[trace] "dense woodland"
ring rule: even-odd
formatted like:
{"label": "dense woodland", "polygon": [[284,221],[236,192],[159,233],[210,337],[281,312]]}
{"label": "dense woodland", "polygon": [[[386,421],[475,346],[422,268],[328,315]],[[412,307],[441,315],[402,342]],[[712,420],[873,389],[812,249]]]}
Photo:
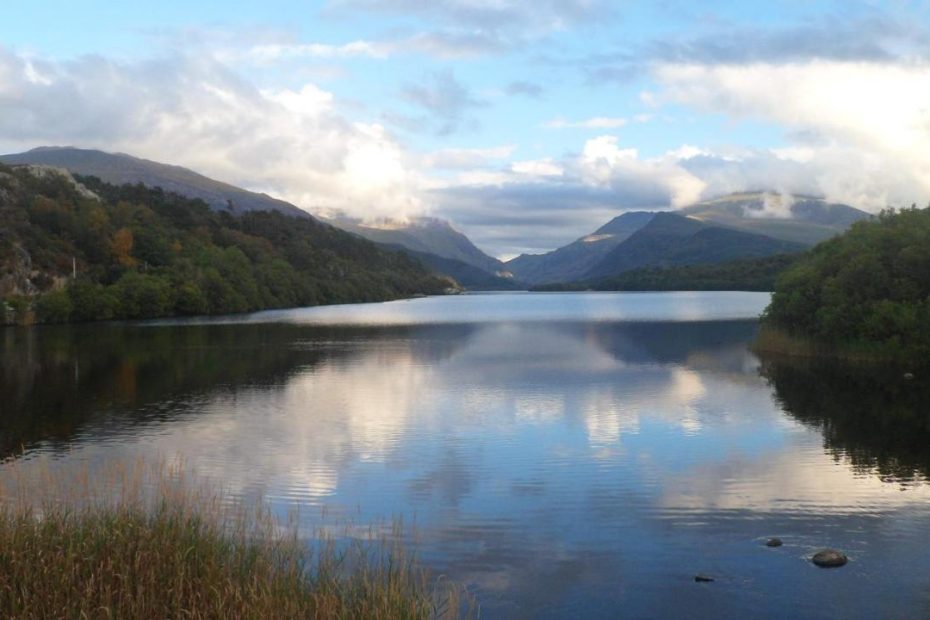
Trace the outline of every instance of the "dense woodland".
{"label": "dense woodland", "polygon": [[798,259],[799,254],[780,254],[773,256],[735,260],[722,263],[644,268],[624,272],[612,277],[594,281],[540,286],[533,290],[551,291],[566,290],[628,291],[712,290],[772,291],[778,276]]}
{"label": "dense woodland", "polygon": [[222,314],[307,305],[385,300],[420,294],[441,293],[451,282],[427,272],[418,262],[400,253],[389,251],[313,219],[286,216],[276,212],[258,211],[235,215],[211,210],[206,203],[140,185],[115,187],[90,176],[78,179],[95,197],[63,175],[34,172],[0,165],[0,278],[8,292],[0,305],[6,320],[54,322],[147,318],[177,315]]}
{"label": "dense woodland", "polygon": [[771,303],[763,317],[763,325],[841,355],[904,359],[925,359],[930,352],[930,209],[911,208],[898,211],[888,210],[873,220],[858,222],[845,234],[820,244],[807,253],[779,277]]}

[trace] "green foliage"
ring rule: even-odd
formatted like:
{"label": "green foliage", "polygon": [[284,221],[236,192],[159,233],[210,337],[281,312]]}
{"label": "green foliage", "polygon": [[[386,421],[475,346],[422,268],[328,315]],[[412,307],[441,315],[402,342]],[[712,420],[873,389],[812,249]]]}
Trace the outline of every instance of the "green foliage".
{"label": "green foliage", "polygon": [[14,295],[4,298],[0,298],[0,324],[10,325],[19,324],[25,324],[30,322],[31,306],[30,300],[27,297]]}
{"label": "green foliage", "polygon": [[797,254],[781,254],[767,257],[736,260],[722,263],[648,268],[632,270],[602,280],[576,283],[543,285],[533,290],[655,291],[678,290],[716,290],[771,291],[775,285],[776,278],[799,258]]}
{"label": "green foliage", "polygon": [[111,319],[116,316],[119,306],[119,301],[113,289],[98,283],[89,282],[85,280],[74,281],[67,290],[73,306],[70,320],[78,322]]}
{"label": "green foliage", "polygon": [[123,318],[150,318],[168,315],[173,308],[175,301],[169,281],[164,277],[148,275],[133,271],[128,271],[111,287],[118,301],[118,317]]}
{"label": "green foliage", "polygon": [[911,209],[888,210],[872,221],[857,223],[845,234],[816,246],[778,279],[772,301],[763,318],[766,325],[835,349],[871,350],[879,357],[902,358],[920,358],[930,352],[930,210]]}
{"label": "green foliage", "polygon": [[46,293],[38,297],[35,303],[36,314],[39,321],[45,323],[64,323],[70,320],[73,307],[71,299],[66,291],[61,290]]}
{"label": "green foliage", "polygon": [[417,261],[309,218],[286,216],[276,212],[250,212],[238,217],[210,210],[206,203],[140,185],[111,186],[91,177],[78,179],[101,198],[83,196],[68,179],[54,175],[35,176],[26,170],[0,166],[0,269],[12,266],[19,252],[28,253],[32,270],[40,273],[31,283],[46,291],[57,278],[70,277],[74,261],[79,275],[63,292],[39,296],[35,302],[38,321],[51,322],[146,318],[175,315],[222,314],[307,305],[387,300],[419,294],[441,294],[449,282],[426,271]]}

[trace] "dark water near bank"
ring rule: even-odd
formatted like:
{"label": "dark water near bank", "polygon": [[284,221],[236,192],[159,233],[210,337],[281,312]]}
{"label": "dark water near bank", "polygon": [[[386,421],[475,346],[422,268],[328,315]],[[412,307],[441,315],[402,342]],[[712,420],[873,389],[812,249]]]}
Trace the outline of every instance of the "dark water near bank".
{"label": "dark water near bank", "polygon": [[[432,567],[467,585],[478,597],[483,617],[869,617],[928,617],[930,601],[930,380],[902,380],[900,372],[761,360],[747,350],[767,295],[742,293],[511,295],[457,297],[267,313],[228,321],[55,327],[0,330],[0,456],[27,468],[51,459],[65,465],[144,455],[183,456],[195,471],[223,483],[234,495],[267,497],[283,514],[296,505],[307,532],[320,525],[382,526],[399,517],[414,527],[420,556]],[[840,570],[816,569],[806,558],[824,545],[844,549],[852,560]],[[772,535],[786,541],[778,550],[762,545]],[[713,575],[714,583],[694,583],[696,573]]]}

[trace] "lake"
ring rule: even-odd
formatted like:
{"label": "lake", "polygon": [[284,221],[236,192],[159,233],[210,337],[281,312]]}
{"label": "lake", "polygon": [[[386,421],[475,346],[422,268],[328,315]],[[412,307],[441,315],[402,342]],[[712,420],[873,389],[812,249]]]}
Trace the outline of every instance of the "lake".
{"label": "lake", "polygon": [[[762,359],[748,351],[767,293],[682,293],[478,294],[371,304],[288,310],[214,319],[0,330],[0,479],[12,467],[92,465],[113,459],[180,455],[188,466],[242,498],[264,497],[282,516],[296,508],[303,532],[322,527],[386,528],[400,518],[422,561],[469,587],[486,618],[824,617],[925,617],[930,615],[930,392],[922,377],[907,382],[898,372]],[[847,551],[851,563],[839,569],[818,569],[808,557],[823,546]],[[763,545],[773,535],[785,541],[777,550]],[[697,573],[713,576],[714,583],[695,583]]]}

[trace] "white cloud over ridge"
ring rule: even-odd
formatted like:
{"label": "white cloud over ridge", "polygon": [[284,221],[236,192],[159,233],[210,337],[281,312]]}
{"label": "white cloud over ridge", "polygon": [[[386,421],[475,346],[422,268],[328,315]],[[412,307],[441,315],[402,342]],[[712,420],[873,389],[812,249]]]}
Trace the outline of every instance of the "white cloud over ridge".
{"label": "white cloud over ridge", "polygon": [[[657,66],[656,75],[664,86],[663,98],[700,109],[722,112],[733,118],[755,118],[774,122],[788,131],[794,148],[771,152],[774,159],[796,163],[794,179],[784,173],[792,166],[782,167],[780,181],[785,185],[805,186],[809,191],[826,194],[828,198],[873,210],[894,203],[907,203],[930,195],[930,66],[927,62],[884,62],[813,60],[805,62],[723,65],[670,64]],[[792,187],[784,187],[789,191],[800,191]]]}
{"label": "white cloud over ridge", "polygon": [[427,210],[417,194],[422,182],[406,151],[379,124],[351,122],[338,112],[333,95],[309,83],[298,89],[260,90],[215,60],[175,55],[161,60],[121,64],[99,57],[86,57],[70,62],[58,63],[30,60],[0,47],[0,146],[11,152],[43,144],[70,144],[131,154],[185,166],[228,182],[271,193],[305,208],[338,208],[359,216],[402,217]]}

